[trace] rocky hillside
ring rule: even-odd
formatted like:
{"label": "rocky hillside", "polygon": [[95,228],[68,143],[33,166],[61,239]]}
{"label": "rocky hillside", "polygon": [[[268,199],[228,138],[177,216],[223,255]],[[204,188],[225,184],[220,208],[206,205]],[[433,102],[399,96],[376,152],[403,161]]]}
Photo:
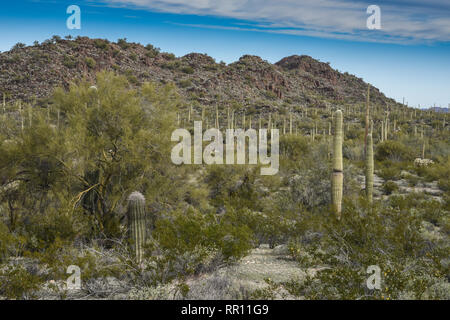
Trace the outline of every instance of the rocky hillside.
{"label": "rocky hillside", "polygon": [[[18,43],[11,51],[0,53],[0,92],[5,93],[8,100],[22,99],[26,100],[48,98],[55,86],[67,86],[72,82],[83,77],[93,80],[97,71],[104,70],[113,70],[128,77],[132,85],[148,80],[177,83],[181,93],[189,99],[207,105],[222,101],[233,102],[244,105],[261,106],[297,105],[319,107],[329,104],[344,104],[363,103],[367,84],[361,79],[347,73],[341,73],[333,69],[326,63],[320,62],[308,56],[290,56],[272,64],[256,56],[244,55],[236,62],[230,64],[218,63],[212,58],[204,54],[192,53],[179,58],[167,53],[162,53],[151,45],[144,46],[134,43],[129,43],[123,39],[114,44],[106,40],[81,37],[74,39],[62,39],[56,36],[51,39],[28,47]],[[371,95],[372,104],[395,106],[396,102],[384,96],[378,89],[374,88]]]}

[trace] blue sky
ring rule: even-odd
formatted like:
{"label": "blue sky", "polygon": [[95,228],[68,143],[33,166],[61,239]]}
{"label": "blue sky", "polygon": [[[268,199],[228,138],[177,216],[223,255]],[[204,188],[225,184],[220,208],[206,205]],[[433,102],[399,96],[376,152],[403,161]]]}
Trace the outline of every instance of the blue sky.
{"label": "blue sky", "polygon": [[[273,63],[288,55],[297,54],[306,54],[325,62],[340,71],[355,74],[377,87],[388,96],[401,102],[404,97],[411,106],[447,106],[450,102],[450,0],[416,0],[377,1],[345,0],[174,0],[81,0],[77,1],[19,0],[12,2],[2,1],[0,13],[0,51],[7,51],[17,42],[32,44],[34,40],[42,41],[56,34],[62,36],[69,34],[105,38],[113,41],[125,37],[130,41],[152,44],[178,56],[193,52],[207,53],[218,61],[233,62],[244,54],[255,54]],[[68,5],[78,5],[81,9],[81,30],[70,30],[66,28],[66,21],[69,16],[66,12]],[[365,11],[369,5],[378,5],[381,10],[381,30],[368,30],[366,24],[369,14]]]}

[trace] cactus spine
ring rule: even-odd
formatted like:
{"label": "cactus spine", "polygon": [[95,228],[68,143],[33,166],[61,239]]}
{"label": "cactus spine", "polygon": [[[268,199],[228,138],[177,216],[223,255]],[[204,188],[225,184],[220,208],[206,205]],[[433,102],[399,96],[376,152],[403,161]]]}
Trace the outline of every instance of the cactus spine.
{"label": "cactus spine", "polygon": [[338,219],[340,219],[341,213],[342,204],[343,188],[343,160],[342,153],[343,131],[343,116],[341,110],[337,110],[334,124],[335,128],[333,144],[333,159],[332,157],[333,168],[331,185],[332,193],[332,203],[333,209],[337,215]]}
{"label": "cactus spine", "polygon": [[138,264],[142,263],[143,255],[143,248],[145,243],[146,237],[146,225],[145,202],[145,198],[141,193],[137,192],[132,192],[128,198],[128,208],[127,213],[129,238],[134,255]]}
{"label": "cactus spine", "polygon": [[365,190],[367,198],[370,204],[371,202],[372,204],[373,196],[373,191],[374,173],[374,169],[373,148],[373,142],[372,135],[368,133],[367,138],[366,160],[365,167]]}

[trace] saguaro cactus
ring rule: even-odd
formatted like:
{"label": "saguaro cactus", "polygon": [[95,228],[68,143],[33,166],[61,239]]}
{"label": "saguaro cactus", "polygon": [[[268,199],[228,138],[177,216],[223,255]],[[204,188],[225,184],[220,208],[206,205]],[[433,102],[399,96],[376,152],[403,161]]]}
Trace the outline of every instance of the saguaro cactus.
{"label": "saguaro cactus", "polygon": [[216,129],[220,129],[219,124],[219,113],[217,103],[216,106],[216,114],[215,123],[215,127]]}
{"label": "saguaro cactus", "polygon": [[131,244],[132,249],[135,255],[136,261],[138,264],[142,262],[143,254],[143,248],[145,243],[146,237],[146,225],[145,202],[145,198],[141,193],[137,192],[132,192],[128,198],[128,208],[127,212],[128,222],[129,239]]}
{"label": "saguaro cactus", "polygon": [[373,197],[373,190],[374,174],[374,170],[373,147],[373,142],[372,135],[368,134],[366,139],[367,143],[365,167],[365,190],[367,198],[370,203],[372,203]]}
{"label": "saguaro cactus", "polygon": [[334,125],[335,129],[333,143],[333,159],[332,157],[333,168],[331,186],[332,195],[331,193],[333,209],[340,220],[342,203],[343,189],[343,158],[342,153],[343,131],[343,115],[341,110],[337,110]]}
{"label": "saguaro cactus", "polygon": [[367,152],[367,136],[369,132],[369,125],[370,107],[370,86],[369,84],[367,88],[366,105],[365,124],[365,137],[364,144],[365,142],[364,149],[365,155]]}

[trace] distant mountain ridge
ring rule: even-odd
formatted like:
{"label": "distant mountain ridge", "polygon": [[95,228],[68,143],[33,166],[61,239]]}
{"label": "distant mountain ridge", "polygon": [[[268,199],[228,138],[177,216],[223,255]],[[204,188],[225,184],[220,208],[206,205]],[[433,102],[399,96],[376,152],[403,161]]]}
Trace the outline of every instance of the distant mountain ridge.
{"label": "distant mountain ridge", "polygon": [[449,113],[450,111],[450,109],[449,108],[437,107],[432,107],[428,109],[431,110],[437,113]]}
{"label": "distant mountain ridge", "polygon": [[[140,44],[126,42],[123,38],[116,43],[105,40],[82,37],[64,40],[56,36],[49,40],[33,46],[16,45],[11,51],[0,53],[0,93],[6,93],[8,99],[16,100],[46,99],[50,96],[55,86],[68,87],[71,82],[84,77],[93,81],[97,72],[101,70],[110,70],[126,76],[132,84],[137,85],[144,81],[174,82],[180,88],[180,93],[189,100],[209,105],[222,101],[232,101],[247,106],[275,106],[284,104],[320,107],[332,104],[364,104],[367,87],[367,83],[355,76],[335,70],[330,65],[304,55],[285,57],[274,65],[256,56],[244,55],[237,61],[228,65],[219,63],[205,54],[193,53],[178,58],[169,53],[161,53],[151,45],[144,46]],[[402,106],[372,86],[370,98],[372,103],[380,105]]]}

